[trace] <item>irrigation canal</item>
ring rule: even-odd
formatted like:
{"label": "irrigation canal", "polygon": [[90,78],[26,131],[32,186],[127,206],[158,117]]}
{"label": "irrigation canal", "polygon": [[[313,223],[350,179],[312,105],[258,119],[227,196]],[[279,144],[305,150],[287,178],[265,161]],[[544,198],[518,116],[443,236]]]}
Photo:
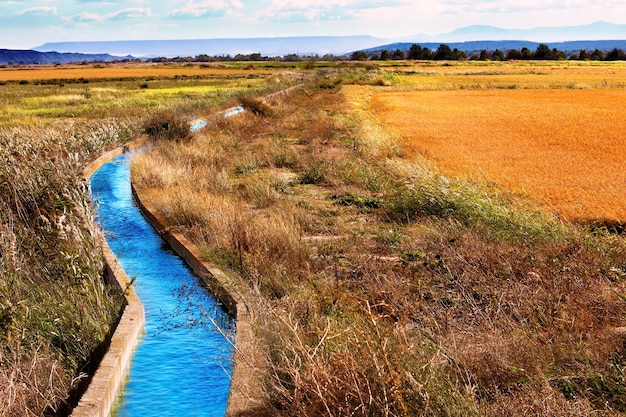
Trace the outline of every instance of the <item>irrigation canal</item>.
{"label": "irrigation canal", "polygon": [[133,200],[130,184],[130,157],[127,153],[102,166],[91,178],[91,190],[97,205],[97,220],[104,230],[108,244],[129,277],[134,278],[135,290],[145,309],[146,320],[145,333],[134,354],[127,381],[111,414],[112,417],[167,416],[224,416],[229,395],[233,350],[225,335],[217,330],[216,324],[227,334],[232,332],[234,325],[182,259],[173,252],[141,214]]}

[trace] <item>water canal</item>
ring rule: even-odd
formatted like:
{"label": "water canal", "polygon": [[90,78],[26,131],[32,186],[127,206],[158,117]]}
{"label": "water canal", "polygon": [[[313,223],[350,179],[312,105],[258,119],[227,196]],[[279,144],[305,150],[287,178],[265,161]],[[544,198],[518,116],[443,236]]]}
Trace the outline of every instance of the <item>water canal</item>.
{"label": "water canal", "polygon": [[130,185],[130,155],[125,154],[102,166],[91,178],[91,190],[97,205],[97,220],[104,230],[108,244],[129,277],[134,278],[135,290],[145,309],[146,320],[145,333],[134,354],[127,381],[111,414],[112,417],[165,416],[224,416],[229,395],[233,350],[226,336],[217,330],[216,323],[227,334],[232,333],[233,323],[183,261],[166,244],[142,215],[133,200]]}

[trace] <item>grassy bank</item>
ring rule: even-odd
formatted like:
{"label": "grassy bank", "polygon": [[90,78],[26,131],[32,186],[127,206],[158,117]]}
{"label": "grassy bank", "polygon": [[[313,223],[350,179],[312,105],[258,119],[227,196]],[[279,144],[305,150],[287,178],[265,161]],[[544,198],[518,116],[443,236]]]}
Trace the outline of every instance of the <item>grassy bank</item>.
{"label": "grassy bank", "polygon": [[623,238],[559,221],[493,185],[470,183],[445,177],[429,161],[403,158],[402,138],[390,135],[381,122],[342,95],[343,83],[365,83],[383,88],[395,81],[391,74],[357,69],[340,73],[321,69],[317,80],[285,97],[264,103],[248,103],[249,111],[235,118],[212,120],[208,128],[183,141],[159,140],[152,151],[133,160],[133,179],[166,218],[201,247],[207,258],[241,279],[251,289],[247,297],[255,318],[260,349],[265,353],[266,367],[263,374],[267,408],[254,414],[282,415],[618,415],[626,410],[624,343],[626,248]]}

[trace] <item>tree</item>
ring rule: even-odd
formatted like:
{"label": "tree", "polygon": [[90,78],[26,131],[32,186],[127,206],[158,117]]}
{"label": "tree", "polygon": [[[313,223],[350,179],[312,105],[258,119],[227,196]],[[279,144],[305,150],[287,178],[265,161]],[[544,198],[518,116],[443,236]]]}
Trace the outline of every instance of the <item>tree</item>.
{"label": "tree", "polygon": [[551,59],[558,60],[562,60],[566,59],[567,56],[566,55],[563,51],[558,50],[557,48],[553,48],[552,50]]}
{"label": "tree", "polygon": [[282,59],[283,62],[298,62],[300,61],[300,57],[296,54],[286,54],[288,55],[284,55]]}
{"label": "tree", "polygon": [[435,51],[434,59],[437,60],[449,60],[454,59],[453,54],[451,49],[448,45],[444,44],[440,44],[436,52]]}
{"label": "tree", "polygon": [[604,58],[604,53],[600,50],[596,48],[591,54],[590,57],[591,60],[603,60]]}
{"label": "tree", "polygon": [[579,60],[590,60],[591,58],[589,54],[586,49],[585,50],[581,50],[578,57]]}
{"label": "tree", "polygon": [[393,60],[404,60],[405,58],[405,54],[402,50],[398,49],[395,49],[397,50],[393,52],[392,57]]}
{"label": "tree", "polygon": [[524,59],[521,51],[517,49],[511,49],[507,51],[506,58],[508,60],[520,60]]}
{"label": "tree", "polygon": [[504,52],[498,49],[496,49],[491,55],[491,59],[495,61],[500,61],[504,60],[505,56]]}
{"label": "tree", "polygon": [[465,52],[458,49],[459,48],[454,48],[454,49],[452,52],[452,59],[456,60],[460,60],[468,58]]}
{"label": "tree", "polygon": [[416,60],[420,60],[424,59],[424,51],[420,45],[414,44],[410,47],[410,48],[407,55],[407,59]]}
{"label": "tree", "polygon": [[407,54],[406,58],[414,60],[429,60],[433,59],[433,53],[429,48],[425,47],[423,48],[419,45],[413,44],[410,48]]}
{"label": "tree", "polygon": [[391,56],[388,50],[384,49],[386,50],[382,50],[380,54],[380,59],[384,61],[386,61],[391,60]]}
{"label": "tree", "polygon": [[533,59],[533,54],[528,47],[523,47],[520,51],[523,60],[528,60]]}
{"label": "tree", "polygon": [[620,60],[624,60],[626,59],[626,55],[624,51],[622,49],[614,48],[614,49],[608,52],[605,57],[605,60],[612,61]]}
{"label": "tree", "polygon": [[536,50],[534,55],[534,59],[539,60],[548,60],[553,59],[552,54],[552,50],[550,50],[549,46],[545,44],[541,43],[543,44],[539,44]]}
{"label": "tree", "polygon": [[481,50],[478,60],[485,61],[491,60],[491,56],[487,50],[485,49]]}
{"label": "tree", "polygon": [[366,52],[362,51],[354,51],[351,56],[351,60],[356,61],[360,61],[367,60],[368,58],[368,56]]}

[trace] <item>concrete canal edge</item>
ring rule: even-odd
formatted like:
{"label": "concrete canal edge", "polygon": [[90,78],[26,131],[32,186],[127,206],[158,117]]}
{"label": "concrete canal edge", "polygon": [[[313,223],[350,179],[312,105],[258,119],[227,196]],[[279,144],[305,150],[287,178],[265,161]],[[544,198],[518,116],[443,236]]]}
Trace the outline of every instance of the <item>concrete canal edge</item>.
{"label": "concrete canal edge", "polygon": [[[107,417],[110,413],[119,389],[123,382],[128,370],[134,349],[143,331],[145,320],[144,309],[133,289],[127,276],[121,267],[102,234],[98,238],[105,260],[105,268],[104,275],[107,283],[116,287],[123,291],[125,296],[125,305],[119,321],[112,336],[109,347],[92,378],[87,389],[80,398],[79,402],[72,412],[71,417]],[[85,169],[83,176],[87,181],[103,164],[129,150],[143,146],[146,141],[140,139],[130,144],[113,150],[102,155]]]}
{"label": "concrete canal edge", "polygon": [[[159,233],[203,281],[219,302],[225,306],[231,316],[236,317],[236,333],[234,347],[233,370],[226,416],[233,417],[262,405],[261,391],[254,373],[257,368],[254,351],[254,337],[249,310],[235,282],[229,276],[212,264],[201,260],[199,249],[180,233],[169,230],[167,223],[149,204],[142,200],[136,189],[132,187],[133,195],[140,209],[146,218]],[[112,408],[118,392],[127,374],[134,349],[142,333],[145,322],[144,309],[132,287],[129,287],[129,280],[101,234],[99,238],[105,259],[105,280],[124,291],[126,302],[123,313],[112,337],[110,345],[87,389],[72,412],[71,417],[108,417]],[[147,142],[146,138],[141,138],[104,154],[86,168],[83,175],[87,180],[104,164],[127,151],[145,146]]]}
{"label": "concrete canal edge", "polygon": [[246,411],[251,411],[263,404],[260,387],[255,374],[259,366],[254,347],[254,336],[249,309],[235,280],[211,263],[202,260],[199,249],[182,234],[171,229],[164,218],[142,197],[140,192],[131,184],[136,203],[146,218],[163,238],[192,269],[202,280],[219,302],[225,306],[231,316],[236,317],[236,331],[234,347],[233,368],[226,417],[233,417],[241,414]]}

